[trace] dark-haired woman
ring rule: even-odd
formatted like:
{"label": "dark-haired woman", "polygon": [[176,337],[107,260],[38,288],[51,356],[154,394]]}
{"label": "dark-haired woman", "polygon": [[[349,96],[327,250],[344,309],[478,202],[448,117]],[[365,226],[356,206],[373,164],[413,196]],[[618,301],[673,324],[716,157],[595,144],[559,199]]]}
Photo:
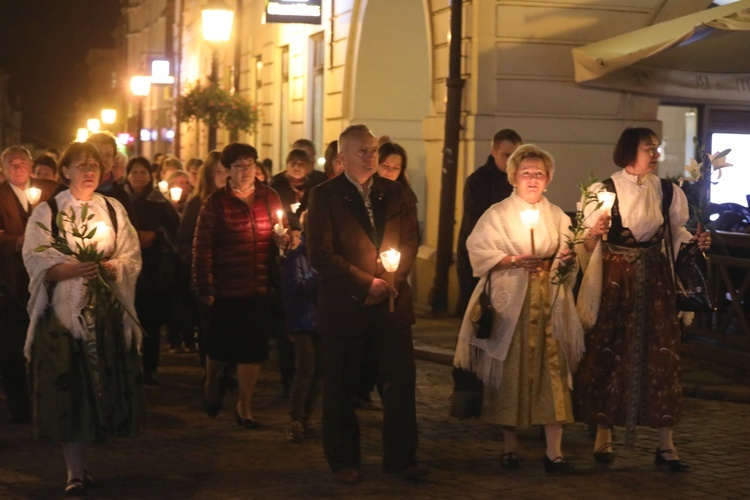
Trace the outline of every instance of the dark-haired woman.
{"label": "dark-haired woman", "polygon": [[165,297],[171,297],[174,291],[175,262],[173,248],[173,243],[179,223],[179,216],[171,202],[167,200],[161,192],[153,188],[153,167],[145,157],[133,157],[127,164],[125,189],[133,203],[137,217],[136,226],[142,250],[143,270],[138,280],[135,304],[144,329],[143,354],[144,382],[148,385],[159,385],[156,374],[159,360],[160,334],[161,327],[171,320],[171,306]]}
{"label": "dark-haired woman", "polygon": [[[636,424],[657,427],[658,443],[654,462],[676,472],[686,470],[689,466],[679,459],[672,437],[672,428],[680,422],[682,389],[679,381],[680,333],[669,260],[662,250],[662,243],[672,241],[675,249],[695,237],[683,227],[688,219],[688,203],[681,189],[655,175],[660,154],[658,135],[649,128],[627,128],[620,137],[613,154],[615,164],[622,169],[603,182],[591,185],[592,194],[604,190],[617,193],[611,215],[591,213],[582,254],[589,260],[578,300],[578,309],[583,325],[590,331],[586,338],[586,351],[576,376],[575,393],[579,418],[598,426],[593,456],[597,462],[607,464],[613,462],[612,425],[626,426],[626,444],[633,445]],[[710,238],[707,232],[697,236],[699,247],[709,249]]]}
{"label": "dark-haired woman", "polygon": [[[88,448],[91,442],[99,442],[108,437],[129,437],[138,435],[144,414],[142,382],[138,358],[138,346],[141,334],[133,317],[135,284],[142,265],[137,235],[123,207],[117,200],[95,193],[104,169],[102,157],[94,144],[74,142],[64,153],[59,163],[62,179],[70,187],[35,208],[27,224],[22,254],[30,279],[29,309],[31,320],[27,336],[25,352],[30,361],[34,384],[34,429],[36,439],[49,439],[62,443],[67,469],[65,496],[84,496],[92,478],[86,470]],[[84,208],[92,218],[88,222],[89,227],[96,226],[95,243],[97,250],[104,253],[102,276],[117,297],[119,302],[93,303],[89,300],[87,282],[98,279],[98,265],[93,262],[82,262],[53,248],[37,251],[40,246],[50,246],[52,235],[38,227],[39,223],[64,236],[72,249],[80,240],[72,235],[72,226],[66,219],[59,228],[53,212],[71,214],[80,222]]]}
{"label": "dark-haired woman", "polygon": [[378,155],[379,159],[378,172],[379,176],[401,183],[406,191],[408,199],[416,205],[418,201],[417,197],[412,189],[406,173],[407,165],[407,155],[405,149],[398,144],[391,142],[386,142],[379,147]]}
{"label": "dark-haired woman", "polygon": [[222,150],[220,161],[229,171],[227,186],[211,194],[204,203],[199,216],[195,233],[193,265],[193,278],[199,299],[210,308],[210,328],[206,341],[207,369],[204,399],[205,412],[215,418],[221,407],[219,383],[221,375],[227,363],[236,363],[239,388],[239,400],[235,409],[235,416],[239,425],[247,429],[259,428],[252,411],[252,398],[260,370],[260,363],[269,358],[269,343],[268,264],[270,256],[277,251],[277,243],[284,244],[287,238],[275,235],[274,224],[287,224],[276,219],[276,214],[282,207],[278,194],[256,179],[257,150],[248,144],[232,143]]}
{"label": "dark-haired woman", "polygon": [[[185,207],[176,237],[176,245],[181,264],[181,273],[189,276],[193,258],[193,243],[195,230],[201,207],[209,195],[226,186],[228,171],[220,162],[220,151],[214,151],[208,153],[199,170],[197,185]],[[189,325],[198,324],[198,345],[200,349],[201,363],[205,363],[204,339],[208,324],[208,312],[200,302],[196,313],[195,298],[191,291],[177,291],[180,295],[179,304],[180,313],[176,315],[174,319],[176,323],[183,323],[182,333],[189,331]],[[187,351],[192,351],[195,347],[196,339],[191,336],[184,336],[180,338],[174,338],[170,340],[170,350],[179,351],[181,341]],[[186,286],[191,286],[188,279]]]}

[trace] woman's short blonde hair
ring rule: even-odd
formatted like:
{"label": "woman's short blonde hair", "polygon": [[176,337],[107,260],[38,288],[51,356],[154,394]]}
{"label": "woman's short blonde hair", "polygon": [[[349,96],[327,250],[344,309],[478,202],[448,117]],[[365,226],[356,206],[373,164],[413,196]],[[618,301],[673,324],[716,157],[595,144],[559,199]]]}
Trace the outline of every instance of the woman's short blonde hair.
{"label": "woman's short blonde hair", "polygon": [[517,184],[516,179],[516,174],[518,169],[524,160],[531,159],[538,159],[542,160],[547,176],[547,184],[551,183],[554,173],[555,167],[554,160],[551,154],[533,144],[526,144],[518,147],[509,158],[507,164],[507,173],[509,182],[514,188]]}

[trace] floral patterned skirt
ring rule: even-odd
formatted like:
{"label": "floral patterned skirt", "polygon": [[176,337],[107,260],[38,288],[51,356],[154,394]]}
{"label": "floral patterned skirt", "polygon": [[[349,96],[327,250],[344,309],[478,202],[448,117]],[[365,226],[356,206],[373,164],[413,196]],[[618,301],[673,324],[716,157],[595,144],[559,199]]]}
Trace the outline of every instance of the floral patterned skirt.
{"label": "floral patterned skirt", "polygon": [[40,319],[34,338],[31,363],[34,393],[34,431],[36,439],[49,439],[60,442],[87,442],[102,441],[107,437],[132,437],[139,433],[145,414],[142,373],[136,346],[125,347],[122,329],[122,313],[117,311],[96,318],[96,341],[88,342],[74,338],[57,320],[49,308],[44,318]]}
{"label": "floral patterned skirt", "polygon": [[591,424],[627,426],[628,435],[625,440],[633,444],[635,425],[647,425],[655,427],[672,427],[680,421],[682,389],[679,380],[680,330],[668,261],[657,245],[647,248],[630,248],[608,245],[604,251],[602,295],[597,322],[586,338],[586,351],[579,365],[574,384],[574,396],[577,418]]}

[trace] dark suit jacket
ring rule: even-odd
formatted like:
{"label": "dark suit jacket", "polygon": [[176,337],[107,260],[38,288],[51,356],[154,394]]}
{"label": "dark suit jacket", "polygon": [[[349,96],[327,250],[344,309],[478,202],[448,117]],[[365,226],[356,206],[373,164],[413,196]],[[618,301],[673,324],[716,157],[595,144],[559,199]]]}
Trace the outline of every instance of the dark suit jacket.
{"label": "dark suit jacket", "polygon": [[[25,307],[28,296],[28,277],[22,259],[21,252],[16,250],[17,242],[24,234],[28,219],[30,214],[25,211],[8,182],[0,184],[0,228],[3,232],[0,236],[0,281],[7,284],[14,299],[19,302]],[[57,183],[47,180],[32,179],[31,186],[41,189],[40,202],[47,200],[57,188]]]}
{"label": "dark suit jacket", "polygon": [[[307,226],[308,253],[312,266],[319,272],[318,315],[320,333],[335,335],[362,335],[370,328],[385,329],[405,328],[414,323],[411,291],[406,279],[418,251],[418,227],[415,206],[407,200],[401,184],[375,176],[370,196],[376,228],[372,229],[364,203],[356,187],[343,174],[311,189]],[[391,248],[401,251],[400,265],[395,275],[395,286],[398,291],[394,313],[388,312],[388,300],[372,306],[363,306],[372,280],[376,277],[383,278],[385,273],[378,254]]]}

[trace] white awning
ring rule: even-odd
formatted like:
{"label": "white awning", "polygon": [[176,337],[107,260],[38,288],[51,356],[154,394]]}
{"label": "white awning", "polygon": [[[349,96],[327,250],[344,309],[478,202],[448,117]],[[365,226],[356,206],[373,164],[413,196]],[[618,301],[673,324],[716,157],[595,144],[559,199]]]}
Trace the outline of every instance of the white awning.
{"label": "white awning", "polygon": [[639,93],[712,101],[750,101],[750,0],[741,0],[724,6],[711,8],[577,48],[572,50],[576,82],[589,86],[626,90]]}

